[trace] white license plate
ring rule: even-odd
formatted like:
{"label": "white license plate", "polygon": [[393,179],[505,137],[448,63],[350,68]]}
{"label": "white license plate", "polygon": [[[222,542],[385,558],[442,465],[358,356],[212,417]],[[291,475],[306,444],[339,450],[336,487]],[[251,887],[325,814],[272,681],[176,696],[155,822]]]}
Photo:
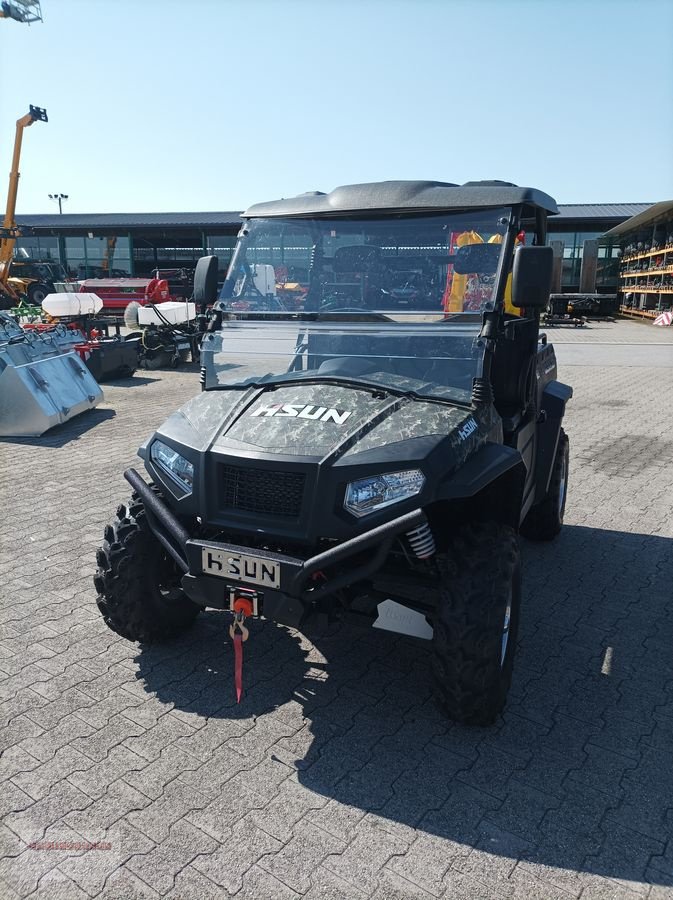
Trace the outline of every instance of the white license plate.
{"label": "white license plate", "polygon": [[190,344],[188,343],[178,343],[177,346],[177,350],[185,350],[190,349]]}
{"label": "white license plate", "polygon": [[279,563],[253,556],[240,554],[235,555],[229,552],[203,547],[202,552],[202,566],[204,573],[218,576],[232,581],[249,583],[269,588],[280,588],[280,567]]}

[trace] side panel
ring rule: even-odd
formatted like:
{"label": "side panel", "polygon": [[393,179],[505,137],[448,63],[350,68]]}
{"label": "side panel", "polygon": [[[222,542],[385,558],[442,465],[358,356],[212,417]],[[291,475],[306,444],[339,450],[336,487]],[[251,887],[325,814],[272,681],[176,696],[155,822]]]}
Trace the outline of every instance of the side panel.
{"label": "side panel", "polygon": [[521,510],[521,521],[535,500],[535,482],[537,431],[537,425],[535,415],[532,410],[522,421],[513,434],[510,439],[513,447],[518,450],[524,464],[526,473]]}
{"label": "side panel", "polygon": [[541,415],[538,430],[538,448],[535,471],[535,502],[542,500],[547,492],[557,448],[560,431],[567,401],[572,397],[572,388],[558,381],[551,381],[544,388],[541,399]]}

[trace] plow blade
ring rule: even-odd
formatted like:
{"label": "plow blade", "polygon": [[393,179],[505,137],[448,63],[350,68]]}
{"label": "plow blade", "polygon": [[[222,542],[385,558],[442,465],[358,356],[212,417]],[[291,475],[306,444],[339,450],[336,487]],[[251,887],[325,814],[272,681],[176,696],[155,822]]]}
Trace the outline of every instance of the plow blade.
{"label": "plow blade", "polygon": [[35,437],[87,410],[95,407],[103,398],[102,389],[76,353],[48,350],[46,355],[41,343],[20,340],[0,345],[0,437]]}

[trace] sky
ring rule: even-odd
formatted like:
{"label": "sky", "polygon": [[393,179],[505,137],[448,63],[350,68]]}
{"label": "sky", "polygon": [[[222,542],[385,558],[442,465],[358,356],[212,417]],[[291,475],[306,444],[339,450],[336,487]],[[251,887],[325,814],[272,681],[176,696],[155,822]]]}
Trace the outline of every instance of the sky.
{"label": "sky", "polygon": [[[560,203],[651,202],[673,198],[673,0],[275,0],[42,0],[43,22],[29,26],[0,19],[0,172],[9,172],[16,120],[32,104],[47,108],[49,123],[36,123],[24,133],[18,213],[57,212],[48,193],[68,193],[64,213],[243,210],[252,203],[350,183],[395,179],[424,179],[454,182],[494,178],[543,189]],[[5,186],[0,181],[0,205],[5,206]]]}

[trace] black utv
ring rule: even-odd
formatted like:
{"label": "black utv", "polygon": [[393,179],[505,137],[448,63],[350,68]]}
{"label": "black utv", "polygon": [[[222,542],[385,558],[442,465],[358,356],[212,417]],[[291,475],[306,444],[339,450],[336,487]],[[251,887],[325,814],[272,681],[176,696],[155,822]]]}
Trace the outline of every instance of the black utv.
{"label": "black utv", "polygon": [[[490,180],[459,185],[435,182],[390,182],[354,185],[253,206],[246,212],[232,261],[201,350],[202,391],[169,418],[139,450],[152,484],[131,468],[124,474],[135,493],[106,529],[95,578],[100,610],[110,628],[132,641],[167,639],[189,627],[200,609],[246,610],[300,630],[311,614],[360,614],[377,627],[431,640],[438,698],[449,717],[464,723],[487,724],[502,710],[511,678],[521,599],[520,533],[536,541],[553,539],[562,526],[568,473],[568,440],[560,425],[572,389],[558,381],[554,349],[539,332],[539,313],[548,304],[553,252],[544,245],[547,215],[558,212],[554,199],[538,190]],[[197,266],[194,298],[201,303],[215,301],[217,260],[207,256]]]}

